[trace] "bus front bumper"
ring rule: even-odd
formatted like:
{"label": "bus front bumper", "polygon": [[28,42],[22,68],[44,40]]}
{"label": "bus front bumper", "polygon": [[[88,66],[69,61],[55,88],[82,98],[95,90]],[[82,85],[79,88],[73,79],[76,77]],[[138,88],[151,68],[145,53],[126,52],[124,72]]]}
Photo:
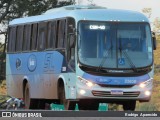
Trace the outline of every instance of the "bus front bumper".
{"label": "bus front bumper", "polygon": [[103,87],[99,85],[95,85],[91,87],[88,86],[80,83],[77,83],[77,99],[97,99],[120,100],[139,100],[141,102],[149,101],[151,97],[152,89],[152,83],[144,87],[140,87],[139,85],[134,85],[130,87],[125,87],[125,85],[123,89],[123,87],[118,88],[116,87]]}

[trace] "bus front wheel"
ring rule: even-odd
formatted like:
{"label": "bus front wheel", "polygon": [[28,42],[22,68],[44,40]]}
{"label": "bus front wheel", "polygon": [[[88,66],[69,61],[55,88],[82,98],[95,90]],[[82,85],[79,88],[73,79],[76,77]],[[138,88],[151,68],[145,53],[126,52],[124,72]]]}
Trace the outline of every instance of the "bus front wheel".
{"label": "bus front wheel", "polygon": [[59,89],[59,96],[60,104],[63,104],[66,111],[67,110],[74,110],[75,108],[75,104],[77,104],[73,101],[67,100],[65,96],[65,91],[64,86],[60,86]]}
{"label": "bus front wheel", "polygon": [[125,101],[123,104],[123,110],[128,111],[126,110],[134,111],[136,106],[136,100],[132,100],[134,101]]}

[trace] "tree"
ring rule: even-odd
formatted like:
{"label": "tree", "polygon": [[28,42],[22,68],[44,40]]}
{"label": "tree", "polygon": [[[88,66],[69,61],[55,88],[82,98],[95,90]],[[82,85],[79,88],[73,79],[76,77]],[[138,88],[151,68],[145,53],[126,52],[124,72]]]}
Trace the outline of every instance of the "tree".
{"label": "tree", "polygon": [[151,17],[152,9],[150,8],[143,8],[142,11],[149,19]]}
{"label": "tree", "polygon": [[93,3],[93,0],[88,0],[89,4],[90,5],[96,6],[95,5],[95,3]]}
{"label": "tree", "polygon": [[157,41],[158,40],[160,40],[160,18],[157,17],[157,19],[156,17],[153,23],[154,27],[154,31],[156,34]]}
{"label": "tree", "polygon": [[157,19],[156,17],[153,23],[154,25],[154,30],[155,32],[159,32],[160,30],[160,18],[157,17]]}
{"label": "tree", "polygon": [[57,7],[68,6],[66,5],[71,5],[75,4],[75,0],[73,0],[65,1],[67,0],[58,2],[58,3]]}

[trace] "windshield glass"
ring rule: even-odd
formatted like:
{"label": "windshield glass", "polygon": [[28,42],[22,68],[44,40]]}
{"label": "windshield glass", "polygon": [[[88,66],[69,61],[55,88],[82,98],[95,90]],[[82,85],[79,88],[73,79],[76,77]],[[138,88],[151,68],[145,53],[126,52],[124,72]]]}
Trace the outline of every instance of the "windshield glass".
{"label": "windshield glass", "polygon": [[120,69],[125,68],[135,68],[144,67],[148,66],[152,64],[152,50],[151,37],[150,28],[148,24],[146,23],[121,23],[101,22],[97,22],[89,21],[91,22],[81,21],[79,24],[78,30],[79,34],[78,45],[78,53],[79,61],[83,64],[90,66],[106,68],[116,68]]}

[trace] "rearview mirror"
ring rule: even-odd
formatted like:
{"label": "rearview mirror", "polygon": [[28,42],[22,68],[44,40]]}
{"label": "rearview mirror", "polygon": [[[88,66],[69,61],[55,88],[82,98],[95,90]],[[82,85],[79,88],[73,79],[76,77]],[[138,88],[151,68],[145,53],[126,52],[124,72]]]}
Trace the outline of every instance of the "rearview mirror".
{"label": "rearview mirror", "polygon": [[156,37],[155,32],[152,32],[152,38],[153,50],[156,50],[157,45],[156,41]]}

